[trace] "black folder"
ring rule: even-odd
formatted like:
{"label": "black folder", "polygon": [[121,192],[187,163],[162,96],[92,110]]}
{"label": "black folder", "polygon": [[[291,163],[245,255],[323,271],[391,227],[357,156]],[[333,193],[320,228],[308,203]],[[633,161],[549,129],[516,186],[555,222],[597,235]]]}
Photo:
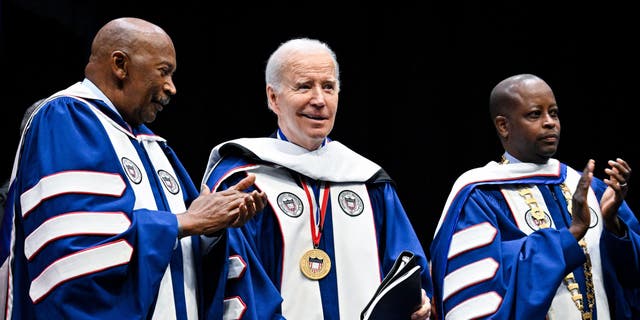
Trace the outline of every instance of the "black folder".
{"label": "black folder", "polygon": [[410,319],[411,314],[416,311],[421,304],[422,300],[421,287],[421,266],[417,263],[416,258],[412,252],[408,251],[403,251],[397,258],[392,268],[385,277],[377,289],[375,293],[367,305],[361,313],[361,320],[405,320]]}

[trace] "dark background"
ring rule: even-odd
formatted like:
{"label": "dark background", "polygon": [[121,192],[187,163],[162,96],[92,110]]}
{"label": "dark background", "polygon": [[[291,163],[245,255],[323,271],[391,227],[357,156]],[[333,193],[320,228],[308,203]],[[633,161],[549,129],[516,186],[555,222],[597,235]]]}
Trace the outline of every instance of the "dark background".
{"label": "dark background", "polygon": [[[266,2],[170,1],[32,1],[0,0],[1,89],[0,116],[4,154],[0,159],[0,179],[8,179],[19,136],[19,124],[25,109],[34,101],[82,80],[91,40],[98,28],[114,17],[137,16],[162,26],[173,39],[177,52],[178,68],[174,78],[179,93],[150,127],[176,150],[196,183],[200,182],[211,147],[230,138],[267,136],[275,130],[275,118],[266,107],[263,70],[268,56],[280,43],[294,37],[312,37],[327,42],[337,54],[341,70],[341,91],[338,117],[332,137],[383,166],[397,184],[398,192],[426,251],[450,188],[459,174],[498,158],[502,151],[488,115],[488,96],[495,83],[515,73],[533,73],[545,79],[553,88],[561,111],[562,137],[557,158],[580,170],[590,157],[596,159],[596,176],[603,179],[606,161],[620,156],[640,171],[640,154],[636,140],[640,131],[636,119],[638,100],[638,18],[631,5],[608,1],[590,5],[586,2],[500,1],[489,4],[473,1],[424,4],[426,1],[391,1],[383,5],[329,2]],[[632,181],[627,201],[636,212],[640,212],[640,193]]]}

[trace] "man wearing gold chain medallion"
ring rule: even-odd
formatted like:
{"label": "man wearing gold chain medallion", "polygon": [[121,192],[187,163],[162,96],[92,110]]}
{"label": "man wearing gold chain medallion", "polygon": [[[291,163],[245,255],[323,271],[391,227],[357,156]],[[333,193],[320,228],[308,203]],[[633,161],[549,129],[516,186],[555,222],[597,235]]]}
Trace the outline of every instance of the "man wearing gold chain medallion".
{"label": "man wearing gold chain medallion", "polygon": [[444,207],[431,247],[431,263],[434,286],[434,306],[438,319],[634,319],[628,294],[640,284],[640,227],[634,214],[624,200],[628,190],[631,169],[624,159],[609,160],[604,170],[607,179],[594,178],[595,161],[589,160],[583,171],[578,171],[553,158],[558,146],[560,135],[559,109],[552,90],[545,81],[532,74],[519,74],[501,81],[492,91],[490,98],[490,114],[505,152],[500,161],[491,161],[485,166],[467,171],[456,180]]}

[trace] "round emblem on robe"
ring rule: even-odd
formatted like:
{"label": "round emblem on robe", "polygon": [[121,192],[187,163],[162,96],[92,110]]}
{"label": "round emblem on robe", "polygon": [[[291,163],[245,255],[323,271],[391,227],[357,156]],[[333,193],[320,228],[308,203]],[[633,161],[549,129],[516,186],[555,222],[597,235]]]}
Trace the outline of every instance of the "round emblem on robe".
{"label": "round emblem on robe", "polygon": [[121,160],[122,168],[123,166],[124,171],[129,179],[131,181],[136,184],[139,184],[142,180],[142,175],[140,170],[138,166],[131,160],[125,157],[124,156]]}
{"label": "round emblem on robe", "polygon": [[180,191],[179,185],[175,177],[174,178],[171,174],[164,170],[158,170],[158,175],[165,187],[170,193],[175,195],[176,194]]}
{"label": "round emblem on robe", "polygon": [[303,211],[303,205],[301,199],[294,194],[289,192],[283,192],[278,195],[277,199],[277,203],[280,209],[287,215],[295,218],[300,216]]}
{"label": "round emblem on robe", "polygon": [[525,214],[525,220],[527,224],[532,230],[536,231],[542,228],[548,228],[554,225],[549,214],[548,213],[543,211],[544,215],[543,219],[539,219],[533,216],[532,211],[529,209]]}
{"label": "round emblem on robe", "polygon": [[345,190],[340,192],[338,201],[341,208],[347,215],[352,216],[357,216],[362,213],[364,209],[364,205],[362,200],[359,195],[354,192],[350,190]]}

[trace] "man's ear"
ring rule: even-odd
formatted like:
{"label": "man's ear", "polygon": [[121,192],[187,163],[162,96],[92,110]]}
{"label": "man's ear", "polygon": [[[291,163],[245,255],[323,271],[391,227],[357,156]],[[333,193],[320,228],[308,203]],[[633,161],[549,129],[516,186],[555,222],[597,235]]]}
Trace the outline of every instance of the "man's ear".
{"label": "man's ear", "polygon": [[111,55],[111,66],[113,72],[119,80],[124,80],[127,76],[127,71],[129,59],[127,53],[117,50],[119,51],[114,51]]}
{"label": "man's ear", "polygon": [[498,134],[502,139],[506,139],[507,138],[509,133],[508,124],[508,120],[505,116],[499,115],[497,116],[496,116],[494,120],[494,124],[498,133]]}
{"label": "man's ear", "polygon": [[267,84],[266,88],[266,92],[268,101],[268,106],[270,110],[276,114],[278,114],[279,110],[277,102],[277,94],[275,90],[271,85]]}

